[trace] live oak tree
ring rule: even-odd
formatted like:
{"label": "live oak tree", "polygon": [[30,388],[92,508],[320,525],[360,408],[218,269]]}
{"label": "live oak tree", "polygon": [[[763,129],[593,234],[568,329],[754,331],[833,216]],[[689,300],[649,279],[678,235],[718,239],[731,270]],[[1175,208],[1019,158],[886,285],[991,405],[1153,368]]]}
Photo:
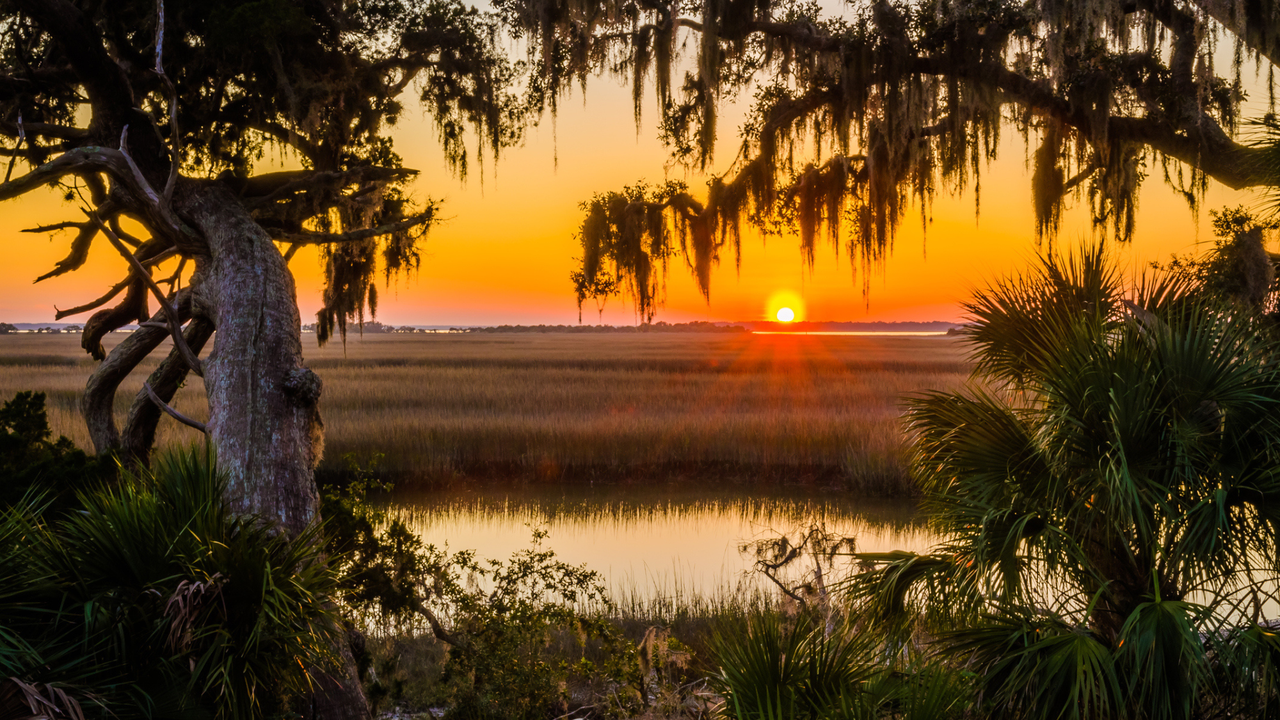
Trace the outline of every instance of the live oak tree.
{"label": "live oak tree", "polygon": [[[835,12],[807,0],[497,0],[504,17],[523,35],[552,100],[563,87],[602,71],[629,79],[639,122],[649,82],[654,88],[662,137],[676,160],[711,174],[706,193],[693,192],[680,181],[600,193],[584,204],[581,268],[573,277],[581,301],[598,295],[597,278],[621,281],[631,292],[643,317],[653,317],[668,262],[684,256],[705,295],[710,291],[710,270],[726,250],[739,256],[741,227],[749,222],[766,232],[794,232],[809,263],[823,236],[866,270],[884,257],[913,200],[927,223],[930,203],[939,190],[980,189],[981,171],[998,152],[1002,132],[1021,133],[1031,165],[1037,235],[1053,236],[1069,199],[1086,200],[1100,233],[1125,241],[1134,231],[1139,186],[1155,173],[1195,205],[1211,180],[1235,189],[1276,186],[1280,153],[1272,142],[1277,124],[1273,117],[1240,118],[1246,85],[1260,85],[1273,101],[1273,67],[1280,58],[1280,6],[1270,0],[939,0],[854,2]],[[717,167],[714,159],[721,106],[754,94],[733,162]]]}
{"label": "live oak tree", "polygon": [[[476,151],[494,154],[517,139],[535,92],[516,96],[516,69],[498,52],[494,21],[454,0],[0,0],[0,134],[5,162],[0,201],[54,186],[80,208],[64,221],[32,232],[70,233],[69,253],[40,280],[81,269],[94,244],[125,257],[129,269],[116,285],[70,301],[57,318],[93,312],[83,327],[83,348],[99,362],[88,380],[82,407],[97,453],[118,453],[126,462],[145,463],[163,410],[208,432],[227,480],[231,510],[259,515],[294,535],[315,519],[318,505],[313,471],[322,451],[322,425],[316,407],[322,383],[302,362],[299,313],[288,261],[302,246],[321,246],[327,280],[317,326],[321,342],[376,307],[376,274],[413,270],[419,261],[417,243],[433,220],[435,205],[410,201],[404,186],[417,172],[402,165],[387,132],[408,106],[419,105],[437,127],[444,164],[464,174]],[[174,347],[149,377],[120,427],[112,410],[120,383],[168,338]],[[202,377],[210,406],[207,427],[191,421],[167,405],[190,373]],[[357,689],[327,711],[333,717],[367,715]],[[267,151],[286,158],[299,169],[279,172],[254,171]],[[102,337],[132,322],[140,327],[107,353]]]}
{"label": "live oak tree", "polygon": [[[435,205],[410,201],[404,184],[415,175],[393,151],[388,129],[415,99],[435,122],[446,164],[463,174],[474,157],[465,144],[474,136],[480,152],[496,152],[519,137],[526,99],[512,94],[516,69],[495,48],[493,21],[455,0],[167,0],[0,0],[0,135],[8,139],[0,153],[8,157],[0,201],[53,185],[81,208],[64,222],[30,231],[70,234],[70,252],[40,280],[78,270],[95,244],[126,257],[130,268],[117,284],[56,313],[59,318],[95,311],[84,325],[83,346],[99,363],[88,382],[82,406],[95,448],[145,462],[162,411],[190,372],[202,376],[210,404],[207,431],[218,452],[235,509],[261,514],[294,533],[313,519],[317,503],[312,471],[321,454],[322,428],[316,409],[321,382],[302,365],[299,315],[288,261],[302,246],[321,245],[327,280],[317,329],[322,342],[352,318],[376,311],[376,271],[413,270],[418,262],[417,242],[433,220]],[[170,337],[175,345],[134,402],[122,428],[111,411],[118,386],[144,359]],[[268,150],[300,166],[284,172],[254,172]],[[103,335],[135,321],[140,327],[107,354]],[[197,357],[212,337],[212,351]]]}

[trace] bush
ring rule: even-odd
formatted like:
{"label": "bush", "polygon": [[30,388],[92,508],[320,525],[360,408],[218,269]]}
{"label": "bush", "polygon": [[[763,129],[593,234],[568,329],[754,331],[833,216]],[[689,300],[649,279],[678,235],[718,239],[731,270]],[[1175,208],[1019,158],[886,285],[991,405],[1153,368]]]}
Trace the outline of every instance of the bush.
{"label": "bush", "polygon": [[[425,544],[400,520],[369,500],[369,493],[390,491],[390,485],[377,479],[377,457],[364,464],[348,456],[349,478],[345,485],[325,487],[323,502],[328,545],[340,574],[339,597],[351,619],[376,624],[382,632],[396,636],[397,642],[379,644],[385,652],[362,658],[362,676],[368,696],[376,703],[398,702],[406,697],[408,668],[399,667],[398,653],[424,632],[448,647],[436,684],[418,703],[446,705],[451,718],[507,718],[533,720],[561,715],[574,702],[573,688],[596,687],[615,711],[638,709],[646,702],[637,651],[605,617],[610,604],[598,573],[558,561],[553,552],[540,546],[547,533],[535,530],[531,547],[513,554],[508,561],[477,559],[472,551],[450,553]],[[410,650],[419,657],[430,655],[417,646]]]}
{"label": "bush", "polygon": [[0,409],[0,508],[11,506],[35,488],[45,496],[44,507],[59,507],[73,499],[75,489],[99,483],[115,476],[114,462],[90,457],[78,449],[65,436],[53,441],[45,410],[45,394],[27,391],[18,393]]}
{"label": "bush", "polygon": [[1030,274],[981,292],[968,307],[977,321],[965,331],[976,352],[978,383],[963,393],[930,393],[911,401],[908,420],[915,439],[915,464],[941,544],[929,555],[902,553],[862,557],[877,568],[855,578],[852,596],[868,623],[924,619],[950,656],[981,672],[981,699],[990,713],[1032,718],[1144,718],[1171,720],[1210,716],[1259,717],[1277,705],[1279,680],[1271,628],[1262,622],[1280,575],[1280,346],[1270,321],[1193,276],[1161,274],[1127,289],[1099,249],[1071,259],[1047,258]]}
{"label": "bush", "polygon": [[0,716],[41,713],[32,693],[60,704],[78,706],[89,716],[172,718],[251,718],[276,716],[288,709],[277,700],[309,689],[308,668],[325,666],[334,626],[327,609],[335,580],[323,561],[314,531],[291,539],[274,534],[256,519],[231,516],[223,500],[224,481],[207,454],[195,450],[158,459],[153,472],[125,473],[117,486],[77,491],[72,511],[48,513],[46,493],[32,492],[0,515],[0,677],[12,678],[0,688]]}

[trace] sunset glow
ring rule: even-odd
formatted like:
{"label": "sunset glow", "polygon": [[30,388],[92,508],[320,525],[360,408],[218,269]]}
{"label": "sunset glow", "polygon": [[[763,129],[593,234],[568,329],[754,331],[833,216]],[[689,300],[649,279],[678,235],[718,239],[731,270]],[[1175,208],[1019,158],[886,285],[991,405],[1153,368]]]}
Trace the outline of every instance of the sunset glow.
{"label": "sunset glow", "polygon": [[763,315],[764,319],[782,322],[794,322],[806,319],[806,307],[804,299],[797,292],[790,290],[777,290],[768,297]]}
{"label": "sunset glow", "polygon": [[[583,216],[578,204],[596,193],[644,181],[682,180],[701,188],[706,178],[671,165],[651,126],[636,135],[629,91],[600,83],[586,101],[564,102],[556,124],[545,123],[529,131],[527,142],[461,182],[442,169],[436,132],[412,109],[397,128],[396,147],[408,166],[423,171],[410,188],[417,200],[440,199],[442,222],[431,229],[422,245],[422,265],[417,275],[395,278],[381,294],[377,319],[385,323],[434,325],[577,324],[579,313],[568,277],[582,251],[575,234]],[[712,272],[710,299],[703,296],[683,261],[671,262],[663,307],[654,319],[668,322],[774,320],[781,306],[793,309],[796,321],[960,321],[963,303],[975,288],[1022,268],[1036,253],[1029,169],[1016,133],[1006,134],[1000,158],[983,174],[980,215],[972,192],[940,188],[926,224],[905,222],[896,236],[890,256],[868,268],[852,267],[848,252],[820,241],[812,267],[804,260],[794,236],[764,237],[744,225],[740,267],[728,248]],[[89,301],[127,273],[123,260],[106,244],[95,244],[83,269],[31,285],[67,254],[74,232],[52,237],[21,233],[20,229],[77,218],[80,210],[52,190],[1,203],[0,240],[6,249],[6,267],[0,271],[0,322],[50,322],[56,309]],[[1213,240],[1208,212],[1193,213],[1175,193],[1154,177],[1144,184],[1135,237],[1128,245],[1113,244],[1122,267],[1137,271],[1171,254],[1201,253]],[[292,261],[303,323],[315,322],[324,277],[318,250],[301,251]],[[1066,250],[1091,236],[1086,197],[1065,214],[1056,247]],[[624,297],[611,299],[600,316],[589,304],[582,322],[630,325],[637,321],[632,302]],[[1255,204],[1258,196],[1211,183],[1202,208]],[[266,157],[259,171],[291,167],[289,159]],[[724,132],[723,155],[731,159],[734,133]],[[87,316],[74,316],[65,322],[85,322]]]}

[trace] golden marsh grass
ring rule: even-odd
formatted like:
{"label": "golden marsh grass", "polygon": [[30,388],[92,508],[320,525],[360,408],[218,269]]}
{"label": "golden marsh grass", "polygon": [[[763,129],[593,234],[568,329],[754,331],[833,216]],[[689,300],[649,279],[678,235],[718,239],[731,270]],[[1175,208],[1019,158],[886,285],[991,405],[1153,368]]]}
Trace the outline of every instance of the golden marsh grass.
{"label": "golden marsh grass", "polygon": [[[952,389],[968,376],[964,347],[952,339],[940,337],[699,334],[516,334],[365,335],[307,350],[308,363],[325,381],[321,410],[326,426],[326,469],[341,470],[348,452],[364,459],[381,452],[383,469],[401,475],[433,480],[479,476],[534,479],[598,479],[719,476],[740,479],[816,479],[884,493],[904,488],[900,398],[923,389]],[[73,335],[0,335],[0,398],[28,388],[47,392],[53,430],[87,447],[88,439],[76,408],[92,364]],[[182,411],[201,420],[206,414],[199,379],[193,377],[173,402]],[[157,440],[162,445],[189,441],[192,431],[164,419]],[[143,376],[135,372],[117,402],[123,415]],[[108,347],[124,337],[108,336]]]}

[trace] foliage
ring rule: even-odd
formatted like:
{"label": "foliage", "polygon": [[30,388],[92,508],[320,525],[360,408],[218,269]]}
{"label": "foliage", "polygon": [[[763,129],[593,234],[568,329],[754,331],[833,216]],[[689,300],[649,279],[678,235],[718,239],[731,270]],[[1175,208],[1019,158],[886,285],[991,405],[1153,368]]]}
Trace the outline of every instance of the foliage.
{"label": "foliage", "polygon": [[[452,702],[450,716],[461,718],[511,718],[531,720],[567,710],[567,682],[595,678],[613,686],[614,702],[623,704],[621,710],[638,707],[638,665],[634,647],[597,614],[582,611],[608,602],[598,573],[555,560],[554,553],[539,546],[546,532],[535,531],[532,548],[514,553],[507,563],[495,560],[478,562],[466,551],[449,556],[435,551],[436,578],[446,613],[455,620],[453,631],[460,641],[452,645],[443,676]],[[549,646],[562,643],[578,648],[579,659],[573,663],[549,655]],[[602,645],[599,665],[585,657],[589,642]]]}
{"label": "foliage", "polygon": [[715,655],[721,669],[713,676],[713,685],[723,697],[722,715],[733,720],[771,720],[812,718],[853,720],[889,717],[905,720],[940,720],[965,716],[969,689],[960,673],[914,654],[897,652],[883,644],[883,636],[871,629],[827,626],[820,617],[806,613],[790,619],[777,613],[751,615],[742,627],[723,627],[714,640]]}
{"label": "foliage", "polygon": [[738,720],[786,718],[822,718],[844,715],[850,710],[848,703],[871,673],[870,655],[864,639],[842,633],[828,634],[822,624],[806,616],[786,625],[777,613],[751,617],[744,632],[730,632],[716,636],[714,647],[721,672],[713,677],[716,689],[724,696],[726,715]]}
{"label": "foliage", "polygon": [[1280,578],[1277,543],[1280,526],[1280,367],[1276,363],[1280,341],[1256,315],[1220,301],[1185,275],[1149,275],[1127,292],[1100,248],[1066,258],[1047,256],[1031,273],[980,292],[968,306],[975,322],[968,331],[980,383],[960,393],[928,393],[911,400],[907,417],[916,441],[915,464],[941,544],[929,556],[904,553],[862,556],[876,568],[857,576],[848,586],[851,598],[868,623],[921,621],[939,632],[943,648],[981,673],[981,698],[990,712],[1033,718],[1083,717],[1188,718],[1227,704],[1236,712],[1254,713],[1275,703],[1274,666],[1255,641],[1271,631],[1260,622]]}
{"label": "foliage", "polygon": [[[352,479],[342,491],[326,493],[327,543],[338,559],[339,597],[353,618],[376,623],[381,632],[412,636],[425,628],[449,647],[437,700],[448,704],[452,717],[533,720],[567,704],[569,683],[607,684],[614,703],[629,708],[640,706],[643,679],[636,650],[599,612],[611,606],[598,573],[556,560],[554,552],[541,547],[546,531],[534,530],[532,547],[514,553],[508,561],[477,559],[472,551],[451,553],[426,544],[399,518],[394,518],[368,500],[369,491],[391,489],[376,479],[376,461],[363,465],[349,456]],[[385,664],[380,678],[366,672],[365,684],[380,696],[395,700],[396,668]]]}
{"label": "foliage", "polygon": [[26,391],[18,393],[0,409],[0,509],[15,504],[35,487],[44,494],[43,508],[69,501],[77,487],[108,479],[115,474],[111,462],[87,456],[64,436],[53,441],[45,410],[45,394]]}
{"label": "foliage", "polygon": [[[1273,0],[1260,0],[1246,9],[1210,0],[1118,2],[1114,0],[937,0],[861,3],[835,7],[807,0],[649,0],[500,0],[495,5],[526,45],[554,110],[556,97],[604,72],[630,83],[638,126],[644,106],[657,109],[660,132],[674,162],[709,173],[705,192],[637,193],[635,186],[598,194],[584,206],[580,289],[602,268],[623,281],[645,315],[672,253],[684,255],[704,294],[709,293],[709,270],[727,250],[739,255],[742,225],[795,238],[802,258],[812,264],[819,241],[848,255],[869,293],[869,272],[880,266],[912,208],[927,227],[937,192],[972,190],[977,214],[986,165],[998,155],[1010,128],[1020,135],[1032,168],[1031,201],[1037,238],[1054,238],[1068,203],[1086,205],[1098,234],[1126,242],[1134,233],[1140,186],[1153,176],[1162,179],[1195,210],[1212,178],[1233,188],[1278,186],[1274,106],[1252,138],[1238,136],[1251,59],[1256,85],[1265,84],[1274,99],[1274,66],[1280,56],[1280,18]],[[734,143],[720,130],[724,105],[749,105]],[[728,148],[731,161],[716,168],[714,158]],[[1221,47],[1233,47],[1230,63],[1223,65]]]}
{"label": "foliage", "polygon": [[224,482],[207,453],[194,450],[162,457],[152,472],[124,473],[118,485],[81,488],[76,495],[78,508],[56,515],[43,511],[44,496],[35,490],[0,516],[0,675],[31,687],[64,691],[92,716],[253,718],[275,716],[287,710],[281,701],[310,690],[310,669],[327,666],[333,626],[328,606],[335,580],[319,553],[313,531],[288,539],[254,518],[231,516],[223,498]]}
{"label": "foliage", "polygon": [[1200,258],[1174,256],[1166,268],[1172,271],[1186,273],[1205,291],[1224,299],[1240,303],[1254,310],[1276,312],[1275,289],[1275,271],[1272,258],[1264,249],[1267,233],[1275,227],[1275,223],[1264,223],[1241,206],[1210,212],[1215,234],[1214,248]]}

